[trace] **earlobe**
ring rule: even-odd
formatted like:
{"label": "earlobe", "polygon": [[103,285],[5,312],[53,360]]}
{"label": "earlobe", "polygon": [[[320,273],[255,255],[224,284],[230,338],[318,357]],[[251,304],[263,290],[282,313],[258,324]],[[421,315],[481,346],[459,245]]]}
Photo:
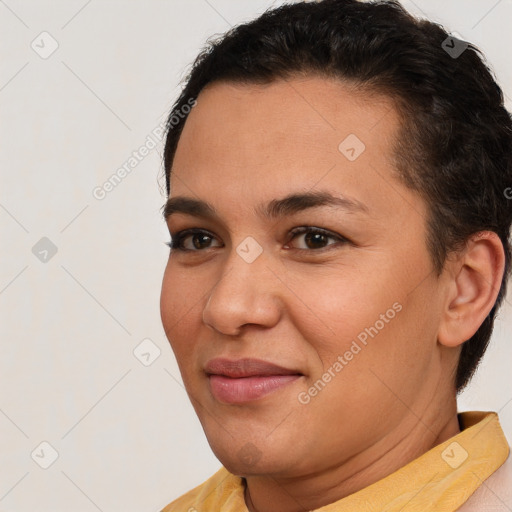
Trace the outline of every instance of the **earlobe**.
{"label": "earlobe", "polygon": [[503,246],[497,234],[490,231],[483,231],[476,234],[469,239],[465,248],[460,253],[457,258],[449,263],[453,272],[450,277],[449,288],[438,334],[438,342],[448,347],[455,347],[462,344],[474,335],[491,310],[495,303],[499,292],[504,272],[505,258]]}

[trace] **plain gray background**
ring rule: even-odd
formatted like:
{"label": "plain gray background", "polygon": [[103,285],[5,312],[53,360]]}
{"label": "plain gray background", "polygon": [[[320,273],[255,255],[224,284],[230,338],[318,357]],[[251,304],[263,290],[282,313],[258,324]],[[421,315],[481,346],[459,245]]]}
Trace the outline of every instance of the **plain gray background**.
{"label": "plain gray background", "polygon": [[[280,3],[260,0],[44,1],[0,0],[0,35],[1,172],[0,209],[2,260],[0,270],[1,353],[0,362],[0,511],[33,512],[156,511],[212,474],[220,465],[211,452],[183,388],[177,366],[161,327],[159,312],[160,284],[168,253],[168,235],[159,213],[164,200],[161,172],[161,144],[152,148],[156,133],[177,96],[181,78],[207,38]],[[419,0],[402,2],[413,13],[436,21],[483,49],[512,107],[511,0]],[[490,349],[478,374],[459,401],[459,410],[497,410],[510,443],[512,436],[512,380],[510,375],[512,316],[510,293],[498,319]],[[132,171],[100,200],[92,193],[125,164]],[[129,159],[145,144],[149,153],[135,165]]]}

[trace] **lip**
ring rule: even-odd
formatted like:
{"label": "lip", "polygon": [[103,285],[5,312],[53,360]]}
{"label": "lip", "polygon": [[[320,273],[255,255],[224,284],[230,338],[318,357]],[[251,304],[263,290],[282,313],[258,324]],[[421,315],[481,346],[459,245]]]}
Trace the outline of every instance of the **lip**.
{"label": "lip", "polygon": [[260,359],[243,359],[233,360],[222,358],[211,359],[206,365],[204,369],[209,379],[209,383],[212,394],[218,401],[231,404],[248,402],[257,400],[290,384],[302,376],[300,372],[294,369],[286,368]]}

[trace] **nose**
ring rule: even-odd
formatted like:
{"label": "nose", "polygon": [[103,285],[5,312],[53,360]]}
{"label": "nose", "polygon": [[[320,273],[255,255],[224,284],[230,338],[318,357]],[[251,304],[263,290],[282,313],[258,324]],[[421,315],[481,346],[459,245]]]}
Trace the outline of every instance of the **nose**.
{"label": "nose", "polygon": [[283,304],[281,295],[283,284],[270,267],[263,252],[254,262],[248,263],[234,251],[226,263],[220,279],[212,289],[203,311],[203,322],[216,331],[225,335],[239,335],[243,327],[247,325],[255,325],[265,327],[271,327],[277,324],[281,316]]}

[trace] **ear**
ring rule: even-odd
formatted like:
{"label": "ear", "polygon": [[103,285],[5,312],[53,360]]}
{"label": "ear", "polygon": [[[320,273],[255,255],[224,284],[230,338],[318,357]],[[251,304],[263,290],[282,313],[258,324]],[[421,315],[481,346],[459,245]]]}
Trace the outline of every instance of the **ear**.
{"label": "ear", "polygon": [[443,308],[441,321],[438,334],[438,342],[448,347],[455,347],[462,344],[474,335],[489,313],[496,302],[504,272],[505,258],[503,246],[497,234],[490,231],[482,231],[472,236],[468,241],[463,251],[447,263],[448,278],[446,303]]}

